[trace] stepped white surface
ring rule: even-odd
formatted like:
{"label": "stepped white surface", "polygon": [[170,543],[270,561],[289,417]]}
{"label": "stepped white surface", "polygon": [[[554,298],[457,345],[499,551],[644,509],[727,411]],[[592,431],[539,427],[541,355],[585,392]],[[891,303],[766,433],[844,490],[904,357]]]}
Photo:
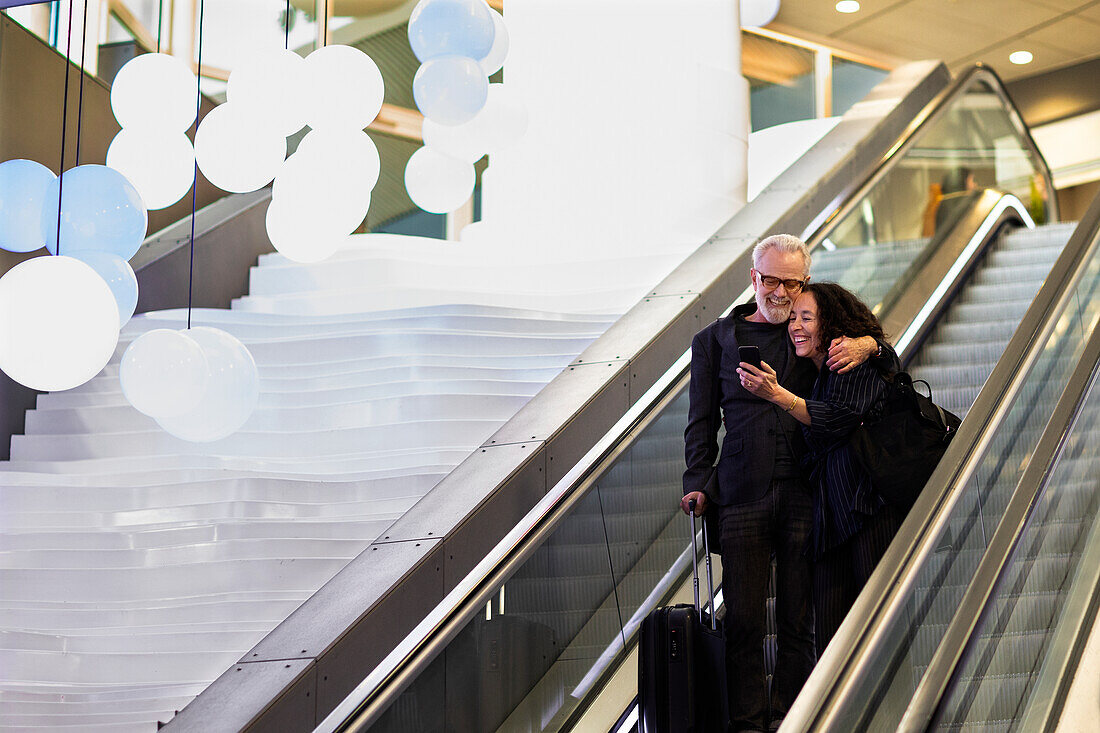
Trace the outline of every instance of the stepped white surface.
{"label": "stepped white surface", "polygon": [[0,463],[0,729],[155,730],[275,626],[488,437],[687,254],[534,264],[509,253],[436,240],[390,235],[361,235],[329,261],[305,266],[268,254],[251,273],[250,293],[229,310],[195,310],[191,324],[219,327],[242,339],[258,362],[261,390],[258,407],[240,432],[216,443],[188,443],[168,435],[126,403],[118,381],[118,359],[132,340],[149,329],[186,327],[186,311],[164,311],[135,317],[123,330],[117,353],[101,374],[76,390],[42,395],[27,417],[26,435],[12,438],[12,461]]}

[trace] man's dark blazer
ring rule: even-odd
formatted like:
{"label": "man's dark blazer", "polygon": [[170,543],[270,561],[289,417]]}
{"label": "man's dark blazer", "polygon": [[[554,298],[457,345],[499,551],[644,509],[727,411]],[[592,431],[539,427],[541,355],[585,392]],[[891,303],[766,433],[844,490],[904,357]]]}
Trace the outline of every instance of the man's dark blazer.
{"label": "man's dark blazer", "polygon": [[[783,429],[792,435],[796,461],[801,459],[804,446],[798,421],[779,407],[744,390],[736,371],[739,363],[735,322],[756,310],[755,301],[736,307],[730,316],[716,321],[699,332],[693,339],[688,422],[685,432],[685,454],[687,467],[683,479],[683,492],[704,491],[718,452],[717,434],[724,415],[726,431],[716,472],[716,487],[708,492],[708,499],[722,505],[741,504],[761,499],[770,486],[775,467],[777,431]],[[816,369],[810,360],[796,357],[789,339],[784,338],[787,350],[787,364],[778,377],[779,383],[796,394],[808,395],[816,377]],[[775,327],[786,331],[786,323]]]}

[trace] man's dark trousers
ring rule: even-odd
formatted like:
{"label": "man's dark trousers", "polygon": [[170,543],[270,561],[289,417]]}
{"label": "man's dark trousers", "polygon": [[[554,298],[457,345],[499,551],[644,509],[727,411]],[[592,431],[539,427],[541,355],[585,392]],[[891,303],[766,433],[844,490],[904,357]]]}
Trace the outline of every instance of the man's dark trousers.
{"label": "man's dark trousers", "polygon": [[[812,498],[804,481],[797,478],[775,478],[763,497],[751,502],[718,507],[723,566],[723,594],[726,606],[725,625],[731,725],[731,731],[765,731],[770,723],[777,723],[787,712],[815,664],[812,598],[813,567],[806,550],[812,523]],[[762,642],[766,632],[766,597],[773,549],[777,560],[776,614],[778,651],[772,686],[772,718],[769,722]]]}

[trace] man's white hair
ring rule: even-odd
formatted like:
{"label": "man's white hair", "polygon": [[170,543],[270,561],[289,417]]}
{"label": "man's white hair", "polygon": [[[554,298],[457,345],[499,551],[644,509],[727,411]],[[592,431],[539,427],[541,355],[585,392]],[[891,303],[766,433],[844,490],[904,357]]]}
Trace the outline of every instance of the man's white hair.
{"label": "man's white hair", "polygon": [[758,267],[760,258],[769,250],[774,249],[787,253],[796,253],[802,255],[805,265],[805,273],[809,273],[811,261],[811,256],[808,246],[797,237],[787,234],[778,234],[769,236],[757,243],[754,247],[752,256],[754,269]]}

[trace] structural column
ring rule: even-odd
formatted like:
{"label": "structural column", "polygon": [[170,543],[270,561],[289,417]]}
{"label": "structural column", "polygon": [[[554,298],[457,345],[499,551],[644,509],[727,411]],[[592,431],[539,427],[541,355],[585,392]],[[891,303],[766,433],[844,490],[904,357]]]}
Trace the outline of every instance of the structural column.
{"label": "structural column", "polygon": [[700,244],[744,203],[748,136],[748,84],[741,74],[738,3],[722,0],[525,0],[506,4],[505,17],[510,36],[510,52],[504,69],[505,83],[524,100],[531,116],[528,132],[513,148],[491,157],[483,185],[485,223],[481,233],[507,243],[512,255],[601,257],[656,252]]}

